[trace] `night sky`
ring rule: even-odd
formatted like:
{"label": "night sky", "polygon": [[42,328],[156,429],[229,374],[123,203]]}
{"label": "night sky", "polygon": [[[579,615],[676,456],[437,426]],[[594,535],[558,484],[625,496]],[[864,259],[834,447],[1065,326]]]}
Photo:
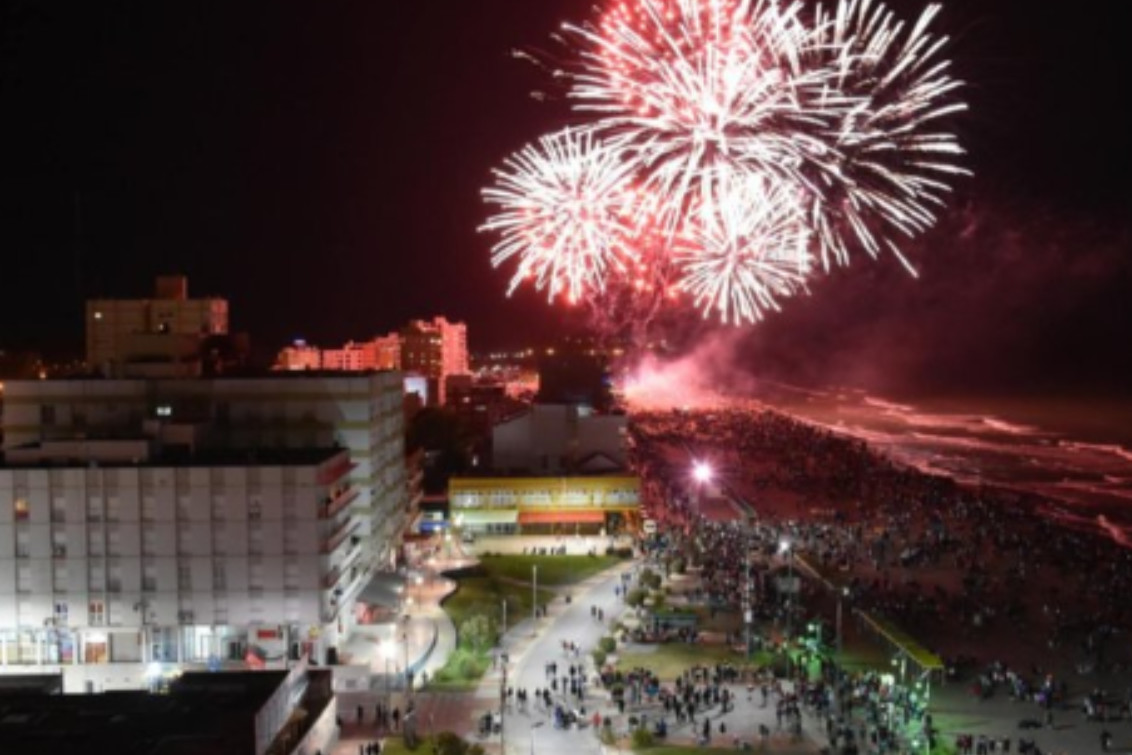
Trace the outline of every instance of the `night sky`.
{"label": "night sky", "polygon": [[[474,231],[486,213],[477,193],[504,155],[572,120],[563,103],[529,96],[548,85],[541,71],[510,56],[512,48],[554,47],[548,37],[563,19],[584,19],[593,0],[420,0],[326,3],[52,2],[28,1],[0,5],[0,248],[4,255],[0,302],[0,347],[79,353],[82,335],[81,301],[89,296],[145,296],[156,273],[185,272],[193,293],[223,295],[231,301],[234,325],[268,353],[298,335],[326,345],[391,330],[407,319],[442,313],[468,322],[473,349],[553,338],[560,316],[533,293],[505,301],[506,275],[492,271],[486,259],[490,239]],[[950,52],[972,111],[955,122],[977,177],[960,183],[953,211],[913,254],[924,275],[915,282],[886,262],[840,271],[750,336],[752,359],[799,365],[837,379],[869,379],[861,364],[895,360],[886,372],[964,385],[975,374],[1006,384],[1040,372],[1049,384],[1131,384],[1132,281],[1129,226],[1132,123],[1125,109],[1132,61],[1110,3],[1084,0],[1071,4],[1010,0],[960,0],[948,3],[934,30],[954,37]],[[922,4],[896,0],[890,4],[910,18]]]}

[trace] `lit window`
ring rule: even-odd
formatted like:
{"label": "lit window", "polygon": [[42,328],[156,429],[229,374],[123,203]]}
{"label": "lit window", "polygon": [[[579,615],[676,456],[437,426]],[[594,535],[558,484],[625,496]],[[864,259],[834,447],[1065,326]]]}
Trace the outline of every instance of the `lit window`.
{"label": "lit window", "polygon": [[14,502],[14,516],[16,520],[24,520],[28,519],[30,514],[29,507],[27,500],[23,498],[17,498]]}
{"label": "lit window", "polygon": [[172,417],[172,407],[168,405],[157,406],[156,412],[157,416],[162,417]]}
{"label": "lit window", "polygon": [[95,320],[100,320],[104,317],[103,316],[102,312],[98,311],[94,312],[93,316]]}

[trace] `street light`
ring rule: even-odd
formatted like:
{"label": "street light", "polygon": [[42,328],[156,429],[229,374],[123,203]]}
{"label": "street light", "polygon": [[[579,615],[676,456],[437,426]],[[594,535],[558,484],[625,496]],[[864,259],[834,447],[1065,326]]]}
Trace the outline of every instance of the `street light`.
{"label": "street light", "polygon": [[848,587],[842,586],[837,592],[836,615],[836,649],[839,661],[842,653],[843,645],[842,622],[842,599],[849,597],[850,592]]}
{"label": "street light", "polygon": [[404,632],[402,636],[402,640],[404,648],[404,673],[406,693],[406,699],[411,696],[412,690],[412,684],[410,676],[409,661],[409,648],[407,632]]}
{"label": "street light", "polygon": [[[532,625],[537,621],[537,607],[538,603],[537,598],[537,564],[532,564]],[[532,631],[537,631],[537,627],[532,627]]]}
{"label": "street light", "polygon": [[535,755],[534,737],[535,729],[541,727],[545,722],[540,720],[532,724],[530,728],[530,755]]}
{"label": "street light", "polygon": [[791,598],[794,588],[793,557],[792,545],[789,539],[783,538],[779,544],[779,554],[787,558],[788,570],[788,576],[784,591],[785,595],[784,604],[786,612],[786,640],[787,670],[789,676],[791,663],[789,644],[792,633],[792,613]]}

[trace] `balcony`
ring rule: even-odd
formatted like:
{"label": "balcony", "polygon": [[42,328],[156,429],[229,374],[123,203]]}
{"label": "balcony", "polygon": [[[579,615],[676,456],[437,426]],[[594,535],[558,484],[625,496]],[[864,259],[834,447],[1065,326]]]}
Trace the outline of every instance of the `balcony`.
{"label": "balcony", "polygon": [[353,488],[348,488],[335,498],[328,497],[320,505],[320,519],[326,520],[332,518],[356,500],[359,494],[357,490]]}
{"label": "balcony", "polygon": [[347,519],[332,535],[324,540],[321,549],[321,554],[330,554],[335,552],[343,543],[347,541],[354,530],[358,528],[360,523]]}

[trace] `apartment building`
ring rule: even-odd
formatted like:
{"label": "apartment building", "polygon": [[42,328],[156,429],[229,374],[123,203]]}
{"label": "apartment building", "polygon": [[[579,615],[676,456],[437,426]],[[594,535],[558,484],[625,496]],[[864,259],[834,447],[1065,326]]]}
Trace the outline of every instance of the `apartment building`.
{"label": "apartment building", "polygon": [[106,375],[120,375],[131,369],[138,370],[161,367],[163,374],[193,375],[198,366],[202,343],[210,337],[227,335],[229,331],[229,306],[225,299],[214,297],[189,299],[187,278],[183,276],[161,276],[156,279],[153,297],[137,299],[99,299],[87,301],[85,318],[86,362],[91,369]]}
{"label": "apartment building", "polygon": [[323,658],[349,624],[350,596],[365,586],[359,520],[350,506],[359,493],[350,482],[350,453],[343,449],[203,450],[153,438],[49,441],[7,450],[0,472],[0,665],[122,662],[205,662],[211,659],[242,659],[253,644],[269,655]]}
{"label": "apartment building", "polygon": [[[105,635],[104,648],[80,638],[69,650],[71,660],[141,658],[147,646],[184,658],[199,656],[206,647],[227,658],[235,636],[247,635],[261,618],[266,623],[251,636],[257,644],[291,648],[297,642],[316,642],[312,650],[331,648],[356,620],[349,610],[330,611],[329,598],[348,608],[374,572],[393,568],[409,516],[403,445],[402,382],[399,372],[354,375],[285,374],[223,379],[9,381],[6,385],[3,423],[6,458],[0,496],[0,523],[12,522],[0,537],[0,569],[13,575],[0,589],[9,602],[0,602],[0,621],[21,662],[65,652],[63,641],[47,648],[52,630],[80,616],[84,626],[121,626],[120,637],[95,629],[95,639]],[[111,602],[54,600],[57,583],[70,595],[73,583],[124,597]],[[197,601],[198,584],[223,592],[232,583],[239,594],[257,589],[257,600]],[[300,526],[299,511],[286,512],[312,496],[332,510]],[[318,544],[318,562],[301,560],[294,548],[310,546],[312,536]],[[145,585],[165,586],[176,581],[177,599],[161,599]],[[141,558],[133,564],[111,561],[111,542],[126,550],[113,558]],[[328,481],[325,466],[339,464],[342,475]],[[112,499],[117,502],[119,523],[107,523]],[[286,583],[288,572],[298,569],[307,581]],[[153,639],[128,642],[129,632],[151,634]],[[82,543],[81,555],[71,564],[72,543]],[[53,596],[49,604],[30,600],[32,594]],[[314,458],[330,449],[336,449],[333,460]],[[218,637],[212,626],[237,627]],[[228,555],[248,561],[229,564]],[[320,491],[310,491],[312,475]]]}

